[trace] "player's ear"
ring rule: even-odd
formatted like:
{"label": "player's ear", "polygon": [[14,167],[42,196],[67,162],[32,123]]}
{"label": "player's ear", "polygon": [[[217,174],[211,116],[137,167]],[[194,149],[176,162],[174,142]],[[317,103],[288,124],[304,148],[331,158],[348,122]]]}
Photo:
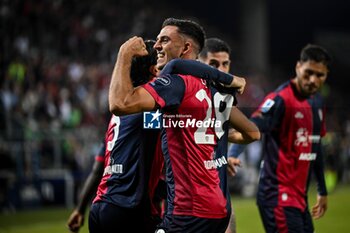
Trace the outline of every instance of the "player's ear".
{"label": "player's ear", "polygon": [[149,71],[150,73],[153,77],[150,78],[156,77],[158,73],[158,69],[157,69],[156,65],[153,65],[149,67]]}
{"label": "player's ear", "polygon": [[180,56],[181,57],[186,54],[190,52],[191,44],[190,42],[185,42],[183,50]]}
{"label": "player's ear", "polygon": [[298,77],[299,74],[299,69],[301,65],[301,63],[299,60],[296,64],[295,69],[295,71]]}

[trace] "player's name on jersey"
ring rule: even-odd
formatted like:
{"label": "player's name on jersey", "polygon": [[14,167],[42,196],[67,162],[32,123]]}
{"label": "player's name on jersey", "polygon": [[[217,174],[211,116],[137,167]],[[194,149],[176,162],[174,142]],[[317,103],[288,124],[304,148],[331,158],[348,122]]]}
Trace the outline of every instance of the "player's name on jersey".
{"label": "player's name on jersey", "polygon": [[116,174],[122,174],[123,172],[123,165],[121,164],[115,164],[110,166],[105,167],[104,171],[103,176],[107,175]]}
{"label": "player's name on jersey", "polygon": [[316,159],[316,153],[301,153],[299,157],[299,160],[311,161]]}
{"label": "player's name on jersey", "polygon": [[216,169],[222,167],[222,166],[227,164],[227,161],[225,156],[223,156],[221,157],[216,159],[208,160],[204,161],[205,168],[209,170],[212,169]]}

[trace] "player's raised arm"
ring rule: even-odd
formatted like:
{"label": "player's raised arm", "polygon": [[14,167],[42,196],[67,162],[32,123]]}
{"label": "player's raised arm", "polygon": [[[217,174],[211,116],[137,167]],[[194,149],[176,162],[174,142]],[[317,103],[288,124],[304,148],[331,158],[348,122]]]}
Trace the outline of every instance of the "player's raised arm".
{"label": "player's raised arm", "polygon": [[145,110],[151,110],[155,108],[155,102],[151,95],[144,89],[142,87],[134,88],[130,77],[131,61],[134,56],[144,56],[148,54],[144,43],[141,37],[133,37],[125,42],[120,48],[115,66],[113,72],[109,92],[109,108],[112,113],[116,115],[124,115],[139,112]]}

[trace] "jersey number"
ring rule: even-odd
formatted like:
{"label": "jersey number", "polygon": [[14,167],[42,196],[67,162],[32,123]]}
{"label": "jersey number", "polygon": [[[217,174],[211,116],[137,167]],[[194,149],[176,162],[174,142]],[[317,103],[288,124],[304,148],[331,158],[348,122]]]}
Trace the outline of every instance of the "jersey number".
{"label": "jersey number", "polygon": [[[213,100],[214,100],[215,118],[216,116],[215,123],[215,132],[216,136],[220,139],[224,134],[223,123],[228,120],[231,109],[233,102],[233,95],[224,95],[218,92],[215,92]],[[215,144],[214,135],[206,132],[208,131],[206,126],[211,124],[202,124],[202,127],[199,127],[194,134],[194,139],[197,144]],[[206,116],[203,122],[207,122],[211,120],[212,112],[212,100],[208,96],[205,90],[201,89],[195,95],[198,100],[202,102],[206,101],[208,105],[208,110],[207,108]],[[226,106],[223,111],[220,111],[220,104],[225,102]]]}
{"label": "jersey number", "polygon": [[113,148],[117,139],[118,139],[119,133],[120,121],[120,117],[116,116],[113,116],[111,120],[111,125],[115,124],[115,126],[113,128],[114,133],[113,136],[112,140],[108,141],[107,144],[107,149],[108,151],[112,151]]}

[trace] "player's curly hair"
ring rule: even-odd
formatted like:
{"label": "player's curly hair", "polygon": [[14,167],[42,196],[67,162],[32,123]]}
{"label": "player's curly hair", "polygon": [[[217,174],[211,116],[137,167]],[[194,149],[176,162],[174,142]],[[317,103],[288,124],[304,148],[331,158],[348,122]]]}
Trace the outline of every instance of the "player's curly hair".
{"label": "player's curly hair", "polygon": [[156,41],[152,40],[146,40],[145,42],[146,48],[148,52],[148,55],[140,57],[134,57],[132,60],[131,70],[130,74],[132,82],[134,87],[147,83],[152,77],[153,75],[150,70],[151,66],[156,65],[157,59],[157,53],[155,49],[153,47]]}

